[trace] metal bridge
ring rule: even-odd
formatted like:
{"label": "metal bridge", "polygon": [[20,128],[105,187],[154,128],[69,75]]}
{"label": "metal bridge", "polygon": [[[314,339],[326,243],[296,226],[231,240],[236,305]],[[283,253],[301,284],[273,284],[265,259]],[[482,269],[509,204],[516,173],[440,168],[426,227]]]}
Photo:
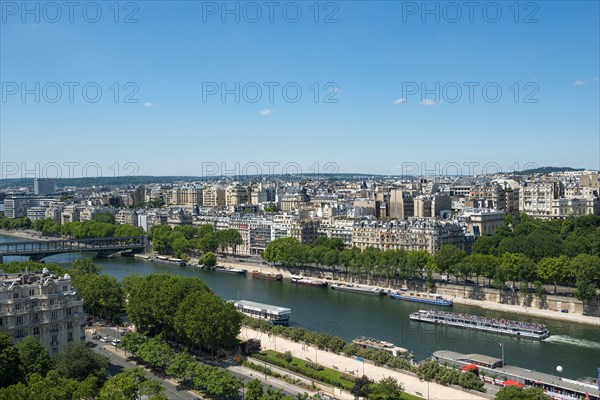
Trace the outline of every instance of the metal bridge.
{"label": "metal bridge", "polygon": [[101,257],[121,251],[130,250],[134,252],[143,252],[148,246],[148,238],[145,236],[129,236],[127,237],[93,238],[85,239],[71,239],[61,240],[39,241],[0,243],[0,264],[3,260],[4,256],[28,256],[32,260],[40,260],[51,255],[66,253],[81,252],[97,252]]}

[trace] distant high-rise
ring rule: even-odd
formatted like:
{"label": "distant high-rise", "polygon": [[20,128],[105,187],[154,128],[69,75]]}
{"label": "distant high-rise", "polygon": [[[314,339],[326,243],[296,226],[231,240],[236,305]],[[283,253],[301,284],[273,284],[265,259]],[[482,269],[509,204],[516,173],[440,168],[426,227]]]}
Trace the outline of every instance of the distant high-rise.
{"label": "distant high-rise", "polygon": [[34,178],[34,195],[45,195],[54,194],[55,190],[55,180],[51,179],[46,179]]}

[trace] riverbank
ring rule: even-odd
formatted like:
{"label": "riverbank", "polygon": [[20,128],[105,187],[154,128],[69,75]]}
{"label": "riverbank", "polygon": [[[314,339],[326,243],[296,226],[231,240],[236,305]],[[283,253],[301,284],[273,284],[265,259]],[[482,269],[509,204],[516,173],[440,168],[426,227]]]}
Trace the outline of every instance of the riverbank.
{"label": "riverbank", "polygon": [[[556,320],[567,322],[585,324],[595,326],[600,326],[600,318],[571,313],[563,313],[559,311],[520,306],[516,305],[499,303],[485,300],[477,300],[462,298],[457,296],[451,298],[455,303],[478,307],[485,309],[502,312],[507,312],[524,315]],[[246,269],[249,271],[257,270],[262,272],[279,273],[288,279],[293,274],[284,268],[277,268],[269,265],[249,263],[245,262],[241,263],[229,258],[219,258],[219,265],[223,265],[227,267]],[[398,288],[383,287],[379,286],[385,290],[390,290],[394,291]],[[345,282],[334,280],[328,280],[329,283],[343,283]],[[376,288],[376,286],[360,285],[365,287]]]}
{"label": "riverbank", "polygon": [[43,237],[41,233],[33,230],[12,230],[0,229],[0,235],[16,238],[38,241],[43,241],[58,240],[61,238],[53,238]]}
{"label": "riverbank", "polygon": [[318,349],[314,346],[293,342],[281,337],[271,335],[243,326],[240,336],[243,340],[254,339],[261,339],[261,348],[281,352],[290,351],[292,355],[298,358],[310,360],[330,368],[354,374],[354,371],[359,371],[358,374],[367,376],[371,379],[378,381],[385,377],[394,377],[404,385],[404,390],[410,394],[431,399],[450,400],[487,400],[488,396],[474,394],[438,384],[433,382],[429,383],[423,382],[413,374],[404,373],[362,362],[355,359]]}

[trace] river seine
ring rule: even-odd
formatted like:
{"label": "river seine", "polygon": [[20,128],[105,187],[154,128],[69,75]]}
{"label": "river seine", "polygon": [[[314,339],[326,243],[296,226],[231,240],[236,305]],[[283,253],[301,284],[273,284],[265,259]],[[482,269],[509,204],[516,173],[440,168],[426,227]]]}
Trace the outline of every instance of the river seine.
{"label": "river seine", "polygon": [[[386,297],[376,297],[336,291],[326,288],[318,288],[295,285],[288,281],[278,282],[254,279],[250,275],[246,276],[200,270],[190,267],[178,267],[130,258],[96,259],[103,268],[102,272],[119,280],[130,274],[170,273],[202,279],[218,295],[225,299],[244,299],[292,308],[291,325],[303,327],[340,336],[349,341],[358,336],[367,336],[388,341],[410,350],[418,360],[431,356],[433,351],[445,349],[466,353],[477,353],[501,358],[501,344],[503,344],[506,363],[524,368],[557,374],[556,367],[563,366],[562,376],[573,379],[585,376],[595,376],[600,363],[600,328],[593,326],[529,317],[523,315],[502,313],[464,305],[454,305],[453,311],[492,317],[501,317],[518,320],[546,323],[552,336],[543,341],[538,341],[415,322],[409,321],[409,314],[420,309],[434,307],[396,300]],[[47,262],[67,264],[82,256],[78,254],[65,254],[46,258]],[[0,242],[22,241],[22,239],[0,236]]]}

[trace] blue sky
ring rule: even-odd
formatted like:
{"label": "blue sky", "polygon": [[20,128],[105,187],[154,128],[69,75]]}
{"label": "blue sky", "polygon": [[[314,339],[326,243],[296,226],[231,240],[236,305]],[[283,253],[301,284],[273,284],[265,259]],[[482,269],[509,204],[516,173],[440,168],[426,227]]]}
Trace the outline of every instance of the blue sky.
{"label": "blue sky", "polygon": [[[205,175],[210,171],[251,171],[250,163],[257,163],[266,173],[270,162],[274,172],[281,172],[286,163],[297,163],[305,172],[332,168],[341,172],[396,174],[417,168],[417,172],[445,171],[444,165],[476,163],[475,172],[505,170],[526,164],[600,168],[599,83],[599,2],[481,2],[471,11],[460,2],[424,2],[317,2],[273,2],[272,23],[268,2],[228,2],[229,15],[221,2],[161,1],[121,2],[117,16],[112,2],[78,3],[69,22],[69,9],[62,7],[60,15],[50,6],[35,2],[26,3],[39,14],[28,14],[20,2],[2,2],[0,49],[2,92],[0,120],[2,177],[73,175],[149,175]],[[72,103],[69,98],[69,84],[73,89]],[[223,87],[231,91],[222,99]],[[124,23],[127,16],[138,22]],[[327,95],[337,103],[324,102]]]}

